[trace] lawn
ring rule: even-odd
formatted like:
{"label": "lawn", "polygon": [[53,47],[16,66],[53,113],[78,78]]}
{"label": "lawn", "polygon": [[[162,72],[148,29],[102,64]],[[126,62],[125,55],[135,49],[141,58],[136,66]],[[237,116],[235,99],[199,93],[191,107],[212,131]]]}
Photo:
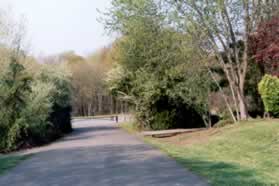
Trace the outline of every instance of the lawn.
{"label": "lawn", "polygon": [[207,131],[181,135],[174,137],[161,139],[145,138],[145,141],[154,145],[160,148],[187,168],[192,171],[208,179],[212,185],[244,185],[262,185],[279,184],[279,120],[272,120],[268,121],[250,121],[218,129],[214,129]]}
{"label": "lawn", "polygon": [[0,175],[7,171],[8,170],[14,167],[19,163],[27,158],[27,156],[12,156],[4,155],[0,155]]}

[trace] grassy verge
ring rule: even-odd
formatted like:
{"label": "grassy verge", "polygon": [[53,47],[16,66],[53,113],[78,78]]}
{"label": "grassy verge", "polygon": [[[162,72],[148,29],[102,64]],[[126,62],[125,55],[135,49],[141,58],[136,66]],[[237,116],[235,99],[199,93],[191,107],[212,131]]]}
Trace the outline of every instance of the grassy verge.
{"label": "grassy verge", "polygon": [[14,167],[20,163],[22,161],[28,158],[28,156],[12,156],[0,155],[0,175],[1,175],[10,169]]}
{"label": "grassy verge", "polygon": [[278,156],[279,152],[279,120],[271,120],[269,121],[252,121],[239,124],[218,129],[213,129],[209,131],[200,132],[195,134],[186,134],[164,139],[159,139],[145,138],[145,141],[154,145],[160,148],[187,168],[196,173],[208,179],[212,185],[244,185],[264,185],[279,184],[279,160]]}
{"label": "grassy verge", "polygon": [[104,115],[92,116],[88,116],[76,117],[71,118],[73,119],[96,119],[109,118],[117,116],[117,114],[113,115]]}
{"label": "grassy verge", "polygon": [[131,134],[135,134],[140,131],[135,127],[136,126],[131,123],[123,123],[119,126],[126,131]]}

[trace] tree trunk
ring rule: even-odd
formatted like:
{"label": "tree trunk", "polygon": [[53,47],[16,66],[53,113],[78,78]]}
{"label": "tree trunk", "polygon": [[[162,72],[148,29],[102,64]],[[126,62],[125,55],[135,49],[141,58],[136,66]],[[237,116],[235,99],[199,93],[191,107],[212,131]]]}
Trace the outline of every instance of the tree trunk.
{"label": "tree trunk", "polygon": [[125,114],[128,114],[128,104],[125,100]]}
{"label": "tree trunk", "polygon": [[247,1],[243,1],[245,28],[244,42],[244,46],[243,59],[242,64],[239,65],[238,70],[239,82],[239,86],[237,91],[239,103],[239,108],[241,120],[247,120],[248,118],[248,111],[247,106],[245,100],[245,95],[244,90],[246,77],[247,73],[249,50],[249,33],[251,33],[252,27],[252,23],[249,6],[249,2]]}
{"label": "tree trunk", "polygon": [[242,95],[239,93],[238,92],[239,107],[240,114],[241,120],[247,120],[248,118],[248,114],[247,107],[245,101],[243,97],[243,95]]}
{"label": "tree trunk", "polygon": [[114,114],[118,114],[118,110],[119,110],[118,106],[118,102],[115,98],[114,101],[115,109]]}
{"label": "tree trunk", "polygon": [[94,117],[98,111],[98,101],[97,96],[94,96],[94,100],[93,98],[94,102],[94,105],[93,103],[94,106],[93,113]]}
{"label": "tree trunk", "polygon": [[123,114],[124,112],[124,108],[123,101],[120,102],[120,109],[121,107],[120,111],[121,109],[120,113]]}
{"label": "tree trunk", "polygon": [[103,111],[103,97],[104,96],[100,95],[98,97],[98,112],[101,116],[103,113],[102,114]]}
{"label": "tree trunk", "polygon": [[[238,106],[239,104],[240,119],[243,120],[247,120],[249,116],[248,113],[247,104],[246,106],[245,98],[245,94],[244,90],[245,82],[246,75],[242,75],[240,77],[240,83],[239,88],[237,92],[238,102],[239,102]],[[244,73],[246,74],[246,72]]]}
{"label": "tree trunk", "polygon": [[88,116],[91,116],[92,113],[91,110],[92,107],[90,102],[88,105]]}
{"label": "tree trunk", "polygon": [[110,96],[110,114],[113,114],[114,110],[114,101],[112,96]]}

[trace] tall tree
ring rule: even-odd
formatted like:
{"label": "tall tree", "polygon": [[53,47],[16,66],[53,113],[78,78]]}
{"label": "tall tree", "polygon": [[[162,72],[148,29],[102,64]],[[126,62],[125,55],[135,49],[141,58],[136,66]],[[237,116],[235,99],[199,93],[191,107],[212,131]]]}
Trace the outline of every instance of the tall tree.
{"label": "tall tree", "polygon": [[5,74],[0,77],[0,114],[1,120],[0,124],[1,132],[1,138],[0,149],[5,148],[9,149],[13,147],[17,141],[24,127],[26,127],[24,121],[20,120],[21,115],[26,105],[26,100],[27,94],[31,92],[31,80],[30,76],[26,73],[25,68],[19,63],[15,57],[12,57],[7,70]]}
{"label": "tall tree", "polygon": [[123,99],[129,100],[135,107],[136,115],[141,127],[155,129],[164,129],[180,127],[200,127],[208,121],[208,98],[209,84],[206,71],[204,71],[204,66],[199,63],[201,59],[195,54],[196,48],[185,44],[190,42],[184,33],[180,33],[175,30],[168,24],[167,17],[164,10],[156,0],[142,0],[136,1],[124,0],[114,0],[106,24],[113,32],[120,32],[122,37],[118,41],[118,54],[115,59],[120,63],[109,75],[108,82],[111,90]]}
{"label": "tall tree", "polygon": [[217,57],[218,61],[224,72],[229,83],[232,97],[234,101],[235,110],[237,115],[237,120],[244,120],[248,118],[247,106],[245,99],[245,83],[249,61],[249,36],[254,33],[259,22],[264,19],[271,16],[279,9],[279,5],[278,1],[267,1],[261,0],[257,1],[251,0],[210,0],[206,1],[200,0],[171,0],[171,6],[175,13],[175,25],[178,25],[180,30],[184,30],[196,38],[196,41],[200,48],[209,54],[212,54]]}
{"label": "tall tree", "polygon": [[264,69],[265,73],[266,73],[279,76],[279,16],[278,16],[266,21],[261,23],[258,27],[257,31],[250,37],[251,41],[251,49],[255,59],[257,63],[259,63]]}

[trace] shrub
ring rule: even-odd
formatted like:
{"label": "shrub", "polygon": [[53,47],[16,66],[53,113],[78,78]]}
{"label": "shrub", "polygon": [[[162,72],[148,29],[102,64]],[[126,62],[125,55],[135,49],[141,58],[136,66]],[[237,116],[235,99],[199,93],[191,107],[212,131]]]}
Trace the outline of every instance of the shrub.
{"label": "shrub", "polygon": [[165,25],[166,21],[165,16],[161,14],[162,10],[157,5],[154,1],[146,1],[116,1],[108,14],[107,26],[114,31],[119,31],[124,35],[116,42],[116,53],[115,58],[118,63],[117,67],[109,73],[108,80],[109,89],[115,95],[130,102],[135,107],[136,117],[142,128],[153,129],[190,128],[204,126],[206,122],[209,118],[208,97],[210,86],[209,76],[207,67],[199,54],[204,53],[195,46],[187,43],[193,43],[192,37],[184,33],[180,33],[173,29]]}
{"label": "shrub", "polygon": [[53,103],[51,101],[51,96],[50,94],[53,89],[55,89],[54,85],[51,83],[43,83],[40,81],[36,80],[31,86],[32,92],[28,97],[28,103],[25,110],[24,115],[24,116],[28,122],[28,126],[27,128],[25,140],[28,145],[34,145],[46,143],[50,140],[50,132],[51,124],[48,120],[49,116],[52,111],[52,107]]}
{"label": "shrub", "polygon": [[72,131],[71,120],[71,98],[72,92],[70,79],[71,75],[69,71],[67,69],[65,65],[61,64],[59,65],[49,65],[45,66],[39,78],[42,82],[43,83],[52,83],[54,87],[51,91],[50,93],[51,97],[50,99],[52,103],[52,111],[49,116],[49,120],[55,128],[57,130],[63,134],[68,133]]}
{"label": "shrub", "polygon": [[207,83],[206,73],[200,73],[192,74],[190,78],[185,77],[185,72],[190,73],[188,68],[180,72],[173,72],[173,69],[165,69],[163,74],[160,76],[141,70],[133,74],[130,72],[125,72],[125,70],[118,66],[118,68],[112,71],[109,75],[108,82],[111,92],[126,100],[131,102],[135,107],[136,118],[141,125],[140,128],[156,130],[179,128],[195,128],[204,127],[205,125],[203,118],[208,112],[208,107],[206,102],[208,82]]}
{"label": "shrub", "polygon": [[279,78],[269,75],[265,75],[261,82],[259,84],[259,91],[263,100],[265,108],[265,111],[275,117],[279,117]]}
{"label": "shrub", "polygon": [[31,83],[31,79],[26,72],[24,66],[20,64],[13,58],[12,58],[10,63],[8,67],[4,72],[0,79],[0,119],[1,117],[0,124],[0,152],[2,148],[3,149],[8,150],[13,150],[16,146],[20,138],[22,133],[26,127],[26,121],[24,117],[22,117],[25,108],[27,103],[27,95],[31,92],[31,88],[30,83]]}
{"label": "shrub", "polygon": [[23,147],[27,147],[39,145],[47,143],[63,135],[64,134],[72,131],[71,122],[71,96],[70,75],[64,68],[59,65],[55,66],[50,66],[42,65],[40,69],[31,77],[30,73],[26,70],[24,66],[12,58],[12,59],[7,68],[3,69],[0,74],[0,152],[6,152],[18,149]]}
{"label": "shrub", "polygon": [[56,65],[55,68],[51,65],[43,65],[40,72],[36,74],[36,79],[32,86],[32,92],[29,97],[29,103],[27,109],[26,115],[29,121],[28,128],[27,136],[26,138],[30,146],[31,145],[38,145],[42,144],[47,143],[59,137],[64,134],[68,133],[72,131],[71,120],[71,105],[70,107],[71,98],[70,79],[69,75],[64,68],[60,65]]}

